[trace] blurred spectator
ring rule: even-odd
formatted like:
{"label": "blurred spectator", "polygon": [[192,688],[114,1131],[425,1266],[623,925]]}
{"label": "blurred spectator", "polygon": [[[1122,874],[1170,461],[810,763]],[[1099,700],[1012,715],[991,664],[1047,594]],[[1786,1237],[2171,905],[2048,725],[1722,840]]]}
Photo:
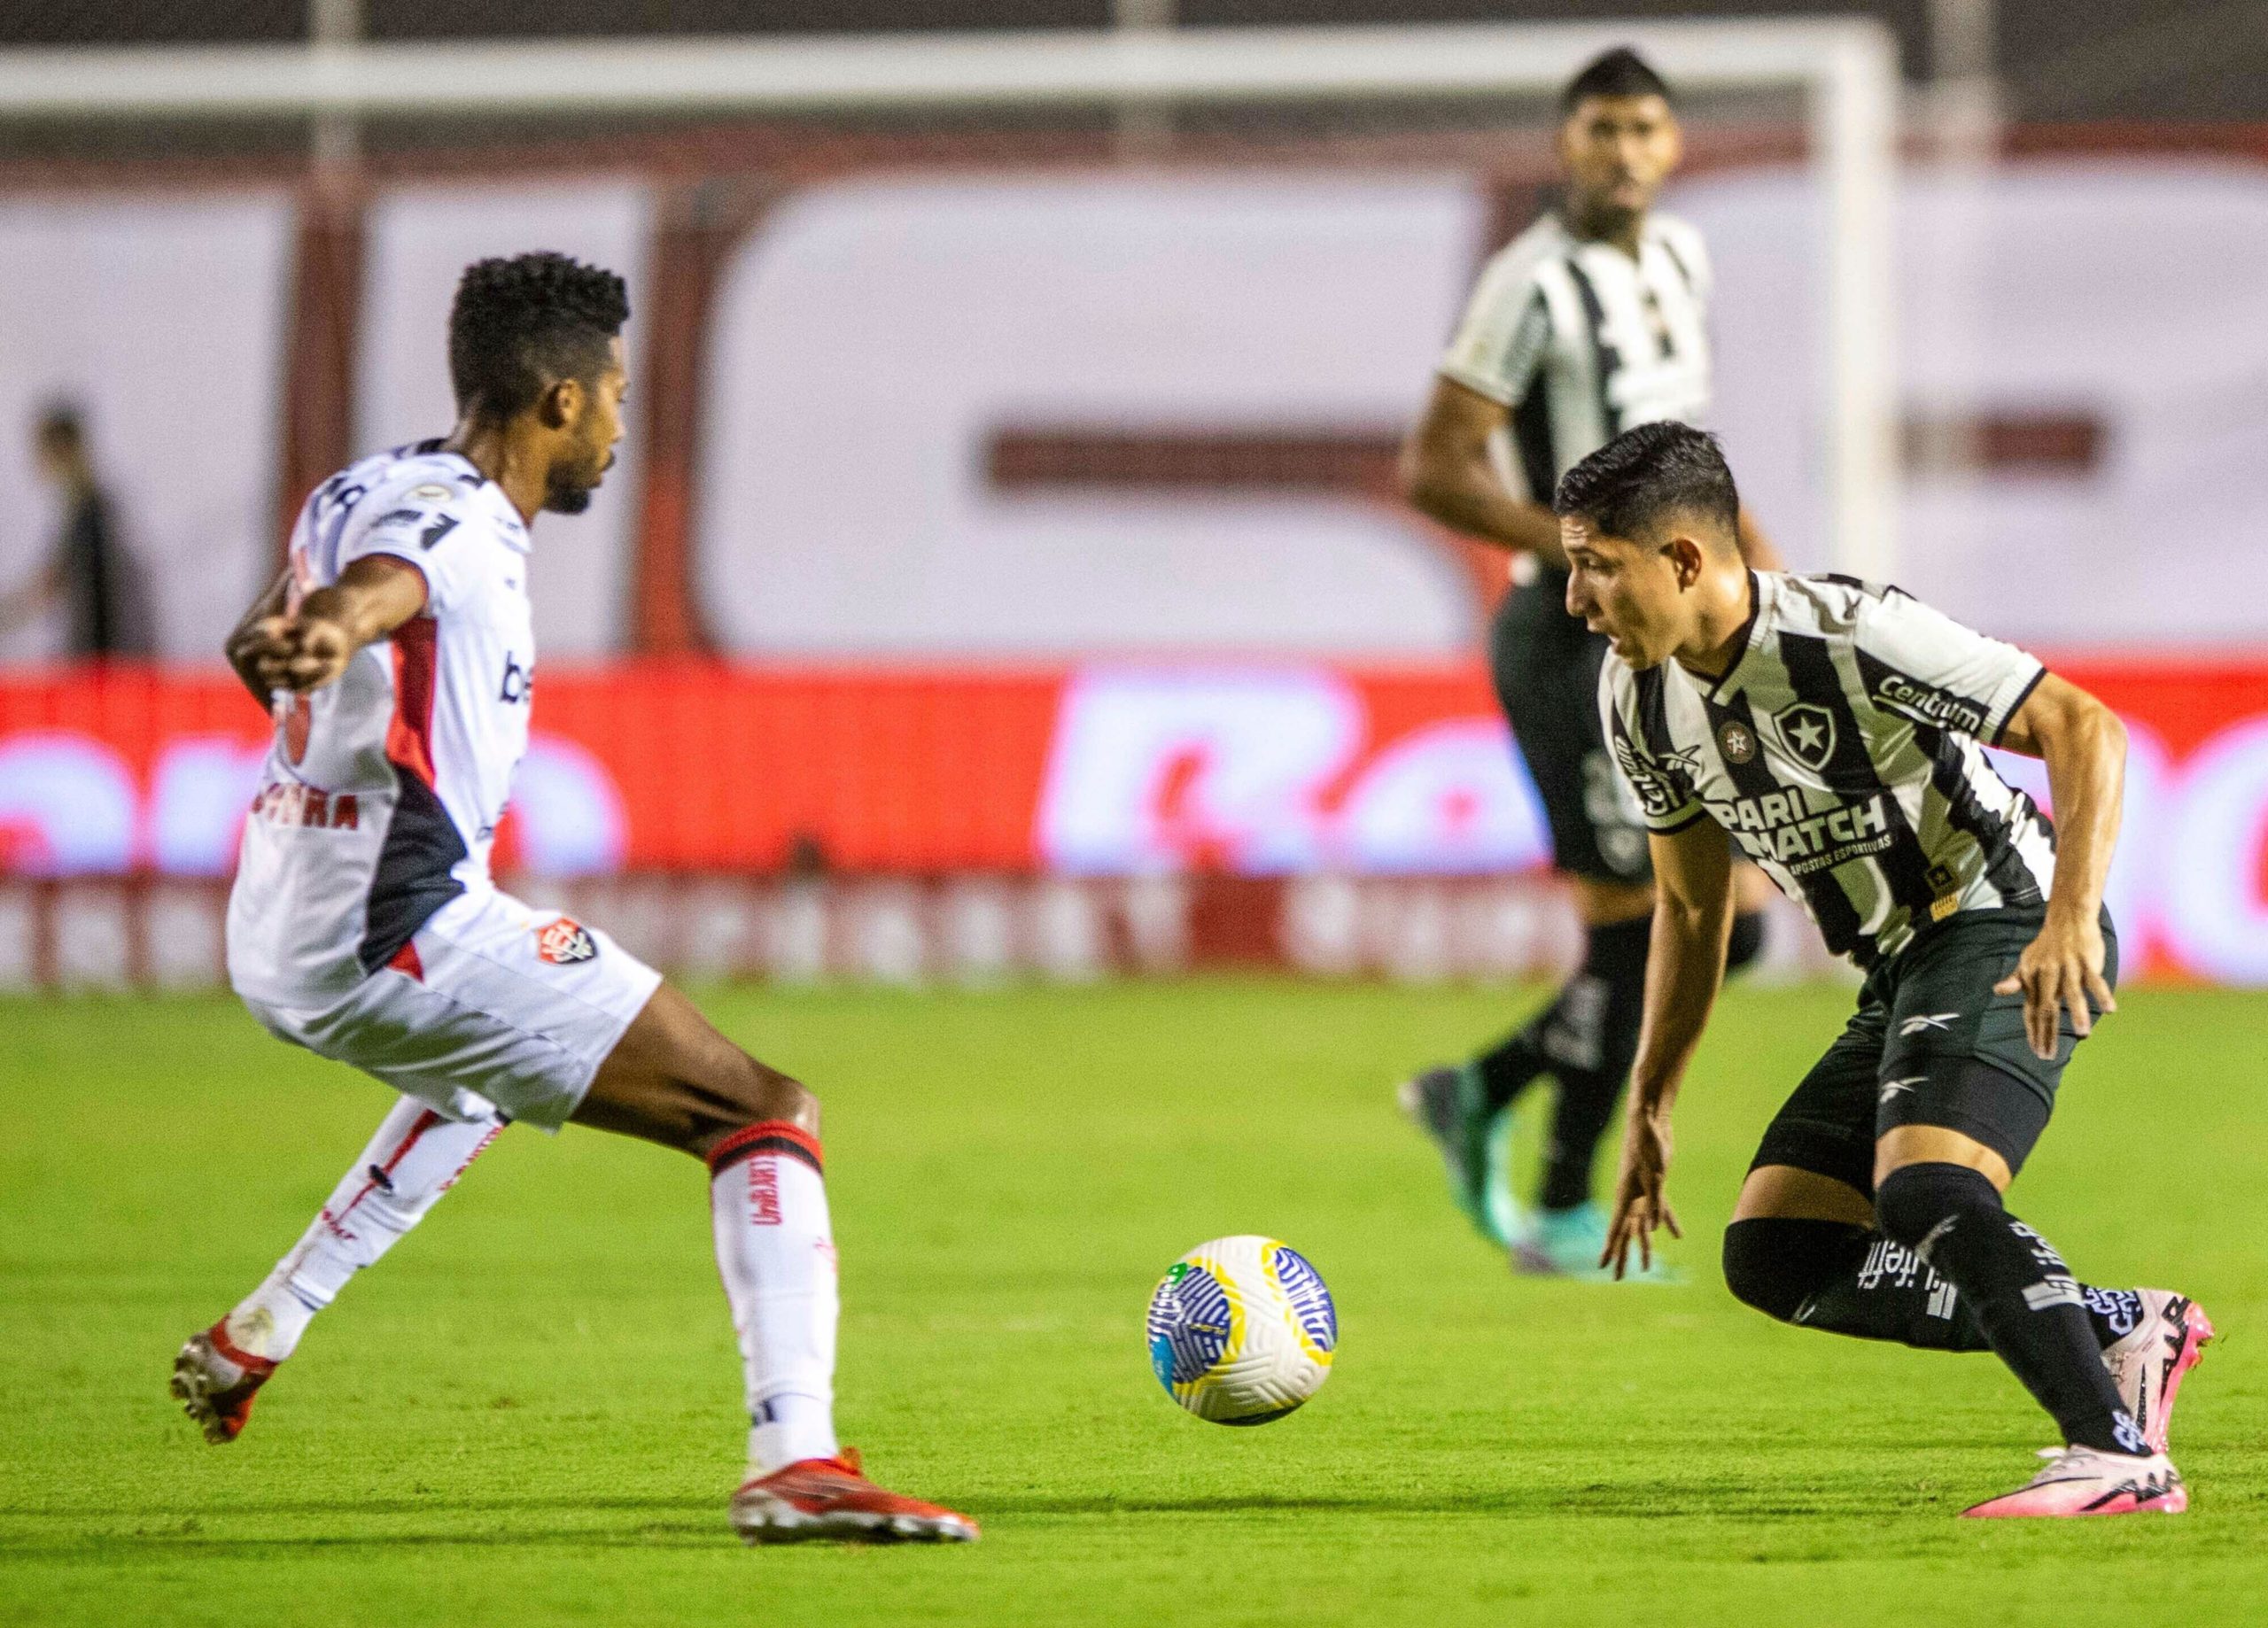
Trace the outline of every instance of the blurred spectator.
{"label": "blurred spectator", "polygon": [[146,601],[135,561],[119,542],[112,505],[93,469],[81,415],[74,406],[58,404],[45,409],[37,421],[34,437],[36,466],[42,477],[57,488],[62,499],[54,548],[37,577],[0,600],[0,636],[62,604],[68,618],[64,654],[72,660],[148,655],[151,644]]}

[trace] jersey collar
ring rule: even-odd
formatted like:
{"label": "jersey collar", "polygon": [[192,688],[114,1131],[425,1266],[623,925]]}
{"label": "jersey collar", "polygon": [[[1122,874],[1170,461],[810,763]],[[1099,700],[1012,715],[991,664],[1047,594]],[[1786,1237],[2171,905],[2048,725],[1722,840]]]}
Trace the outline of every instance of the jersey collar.
{"label": "jersey collar", "polygon": [[524,554],[531,553],[532,542],[528,529],[514,505],[503,495],[501,488],[461,453],[446,446],[446,438],[432,438],[412,444],[403,450],[416,456],[454,461],[469,472],[475,482],[475,499],[487,501],[493,510],[497,531],[507,545]]}
{"label": "jersey collar", "polygon": [[1705,679],[1689,671],[1688,676],[1712,702],[1719,699],[1742,666],[1752,645],[1754,631],[1766,609],[1768,578],[1751,569],[1747,571],[1750,596],[1750,612],[1736,632],[1731,658],[1722,672],[1713,679]]}

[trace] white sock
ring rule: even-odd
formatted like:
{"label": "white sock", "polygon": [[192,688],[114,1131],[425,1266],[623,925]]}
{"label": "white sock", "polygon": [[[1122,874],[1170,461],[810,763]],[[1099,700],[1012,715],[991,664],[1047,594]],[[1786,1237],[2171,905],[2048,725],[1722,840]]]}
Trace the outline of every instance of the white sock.
{"label": "white sock", "polygon": [[417,1223],[507,1123],[500,1114],[466,1121],[449,1120],[411,1098],[399,1101],[297,1244],[284,1256],[262,1283],[230,1313],[226,1322],[226,1337],[242,1352],[276,1362],[290,1356],[316,1313],[326,1308],[355,1272],[374,1263]]}
{"label": "white sock", "polygon": [[767,1474],[799,1460],[835,1457],[840,1451],[832,1422],[833,1382],[839,1304],[836,1263],[817,1139],[786,1121],[765,1121],[734,1133],[711,1152],[712,1216],[718,1258],[744,1362],[750,1424],[750,1461],[756,1473]]}

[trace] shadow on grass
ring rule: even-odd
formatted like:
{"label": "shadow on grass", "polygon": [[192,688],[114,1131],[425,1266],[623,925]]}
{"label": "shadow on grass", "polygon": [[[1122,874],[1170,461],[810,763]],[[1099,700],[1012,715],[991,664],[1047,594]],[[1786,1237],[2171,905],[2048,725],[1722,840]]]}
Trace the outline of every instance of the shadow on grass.
{"label": "shadow on grass", "polygon": [[[136,1554],[268,1554],[447,1547],[711,1548],[733,1546],[718,1500],[678,1498],[594,1499],[555,1496],[472,1500],[404,1499],[352,1504],[352,1516],[453,1518],[472,1524],[487,1516],[669,1514],[679,1518],[647,1519],[613,1529],[583,1521],[554,1528],[516,1523],[495,1530],[434,1530],[298,1536],[235,1536],[203,1531],[206,1522],[256,1523],[265,1518],[338,1516],[338,1502],[290,1501],[207,1506],[185,1522],[176,1509],[112,1512],[150,1523],[143,1529],[68,1536],[0,1538],[0,1561],[116,1559]],[[1811,1501],[1761,1496],[1751,1487],[1650,1489],[1642,1503],[1627,1487],[1525,1487],[1481,1492],[1462,1488],[1321,1494],[1208,1494],[1160,1498],[1029,1493],[973,1498],[965,1505],[979,1520],[1166,1516],[1247,1518],[1254,1515],[1634,1519],[1714,1518],[1774,1520],[1845,1516],[1860,1507],[1855,1500],[1825,1496]]]}

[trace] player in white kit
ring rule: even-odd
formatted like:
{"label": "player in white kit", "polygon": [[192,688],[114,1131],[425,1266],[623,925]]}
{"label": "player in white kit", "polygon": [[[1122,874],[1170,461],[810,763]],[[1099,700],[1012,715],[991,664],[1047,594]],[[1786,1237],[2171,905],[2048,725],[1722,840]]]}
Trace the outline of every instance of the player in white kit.
{"label": "player in white kit", "polygon": [[832,1392],[838,1298],[814,1096],[724,1038],[683,996],[601,932],[513,900],[490,880],[489,853],[527,737],[536,655],[527,585],[533,516],[586,508],[619,438],[627,301],[618,276],[550,253],[478,262],[464,274],[450,318],[450,362],[461,419],[450,437],[366,459],[325,482],[300,512],[284,573],[230,638],[230,662],[276,719],[275,738],[245,831],[227,925],[229,979],[251,1011],[275,1035],[379,1077],[404,1095],[298,1244],[251,1296],[181,1350],[171,1388],[212,1442],[235,1439],[258,1392],[346,1282],[408,1232],[506,1123],[585,1124],[677,1147],[708,1163],[717,1252],[746,1368],[750,1471],[729,1507],[733,1523],[750,1542],[810,1537],[970,1540],[978,1529],[967,1516],[874,1486],[833,1435]]}

